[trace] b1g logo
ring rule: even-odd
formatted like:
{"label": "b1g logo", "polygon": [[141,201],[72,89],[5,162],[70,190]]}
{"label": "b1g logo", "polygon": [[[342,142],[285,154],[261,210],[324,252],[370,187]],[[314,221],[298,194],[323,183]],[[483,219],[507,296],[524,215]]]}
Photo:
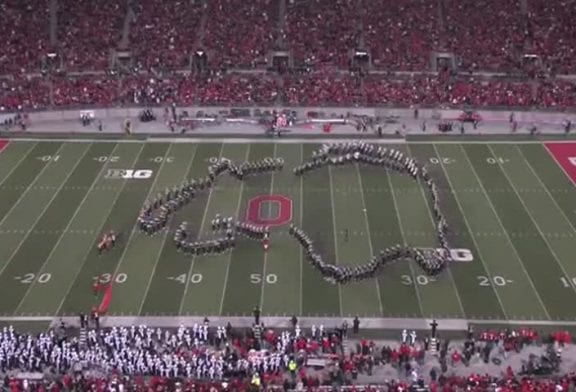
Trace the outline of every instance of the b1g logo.
{"label": "b1g logo", "polygon": [[128,169],[108,169],[104,177],[107,179],[150,179],[153,175],[153,170],[143,169],[136,170]]}

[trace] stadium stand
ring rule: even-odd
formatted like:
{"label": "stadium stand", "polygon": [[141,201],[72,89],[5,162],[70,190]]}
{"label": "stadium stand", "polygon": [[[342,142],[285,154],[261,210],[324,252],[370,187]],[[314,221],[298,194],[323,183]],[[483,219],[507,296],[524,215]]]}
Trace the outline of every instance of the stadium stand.
{"label": "stadium stand", "polygon": [[352,0],[321,0],[303,1],[292,1],[287,7],[286,24],[287,39],[293,54],[296,66],[324,66],[329,65],[344,68],[349,66],[349,51],[356,48],[358,42],[359,18],[358,1]]}
{"label": "stadium stand", "polygon": [[462,1],[456,0],[443,0],[443,13],[445,17],[446,45],[445,49],[456,54],[460,60],[459,66],[463,69],[473,71],[479,70],[497,72],[508,72],[519,68],[521,56],[525,43],[525,36],[524,19],[521,13],[519,1],[513,1],[483,0],[479,1],[469,0]]}
{"label": "stadium stand", "polygon": [[182,69],[188,67],[190,62],[190,57],[197,43],[202,13],[202,7],[200,2],[192,1],[167,0],[162,2],[154,1],[143,1],[133,2],[133,8],[135,15],[130,26],[130,38],[129,47],[133,50],[138,68],[149,69],[153,68],[158,69]]}
{"label": "stadium stand", "polygon": [[242,68],[251,68],[266,65],[268,52],[272,47],[278,23],[278,0],[255,0],[251,1],[235,0],[216,0],[207,2],[207,18],[205,26],[205,34],[203,42],[211,55],[210,65],[217,68],[234,66]]}
{"label": "stadium stand", "polygon": [[557,1],[535,0],[528,0],[528,30],[530,46],[531,50],[536,54],[541,56],[547,67],[549,67],[553,73],[564,74],[570,74],[576,72],[576,51],[575,47],[576,35],[576,27],[573,22],[576,17],[576,5],[574,1],[568,0]]}
{"label": "stadium stand", "polygon": [[0,74],[23,73],[39,69],[41,56],[46,54],[49,48],[49,9],[48,0],[8,0],[0,2],[0,35],[2,39],[2,44],[0,48]]}
{"label": "stadium stand", "polygon": [[[120,42],[123,23],[127,12],[126,1],[120,0],[114,0],[103,2],[96,2],[88,0],[59,0],[58,11],[58,37],[60,50],[64,58],[64,68],[68,71],[103,70],[109,67],[110,55],[110,50],[115,49]],[[79,15],[86,15],[86,17],[79,17]]]}
{"label": "stadium stand", "polygon": [[438,18],[437,3],[405,0],[396,1],[388,6],[384,6],[377,0],[363,0],[364,11],[363,24],[366,42],[371,51],[374,67],[398,71],[419,71],[429,69],[431,51],[438,47],[439,43]]}

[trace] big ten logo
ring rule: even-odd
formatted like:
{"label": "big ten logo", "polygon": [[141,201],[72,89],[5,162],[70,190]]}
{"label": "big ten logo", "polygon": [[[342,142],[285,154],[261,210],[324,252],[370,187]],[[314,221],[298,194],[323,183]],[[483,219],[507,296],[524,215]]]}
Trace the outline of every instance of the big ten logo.
{"label": "big ten logo", "polygon": [[143,169],[136,170],[130,169],[108,169],[106,172],[104,177],[108,179],[150,179],[153,175],[153,170]]}
{"label": "big ten logo", "polygon": [[[451,260],[455,262],[472,262],[474,259],[472,252],[468,249],[462,248],[454,248],[449,250],[449,255]],[[441,248],[439,248],[435,250],[441,254],[445,254],[445,250]]]}
{"label": "big ten logo", "polygon": [[289,223],[292,219],[293,204],[291,199],[285,196],[273,194],[275,195],[260,195],[249,200],[246,216],[246,220],[253,224],[269,226],[280,226]]}

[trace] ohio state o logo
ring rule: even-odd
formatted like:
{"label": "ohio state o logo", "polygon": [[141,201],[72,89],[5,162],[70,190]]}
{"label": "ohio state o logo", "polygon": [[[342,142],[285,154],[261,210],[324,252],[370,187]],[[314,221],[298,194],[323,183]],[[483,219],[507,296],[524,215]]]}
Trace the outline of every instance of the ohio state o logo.
{"label": "ohio state o logo", "polygon": [[260,195],[249,200],[246,216],[247,221],[253,224],[269,226],[280,226],[289,223],[292,219],[293,204],[291,199],[282,195]]}

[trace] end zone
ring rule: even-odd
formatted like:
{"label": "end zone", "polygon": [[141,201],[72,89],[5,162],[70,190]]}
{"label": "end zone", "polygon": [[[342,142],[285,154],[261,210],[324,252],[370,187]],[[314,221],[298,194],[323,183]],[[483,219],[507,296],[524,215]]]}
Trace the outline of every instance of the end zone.
{"label": "end zone", "polygon": [[7,147],[10,142],[9,140],[5,139],[0,139],[0,153]]}

